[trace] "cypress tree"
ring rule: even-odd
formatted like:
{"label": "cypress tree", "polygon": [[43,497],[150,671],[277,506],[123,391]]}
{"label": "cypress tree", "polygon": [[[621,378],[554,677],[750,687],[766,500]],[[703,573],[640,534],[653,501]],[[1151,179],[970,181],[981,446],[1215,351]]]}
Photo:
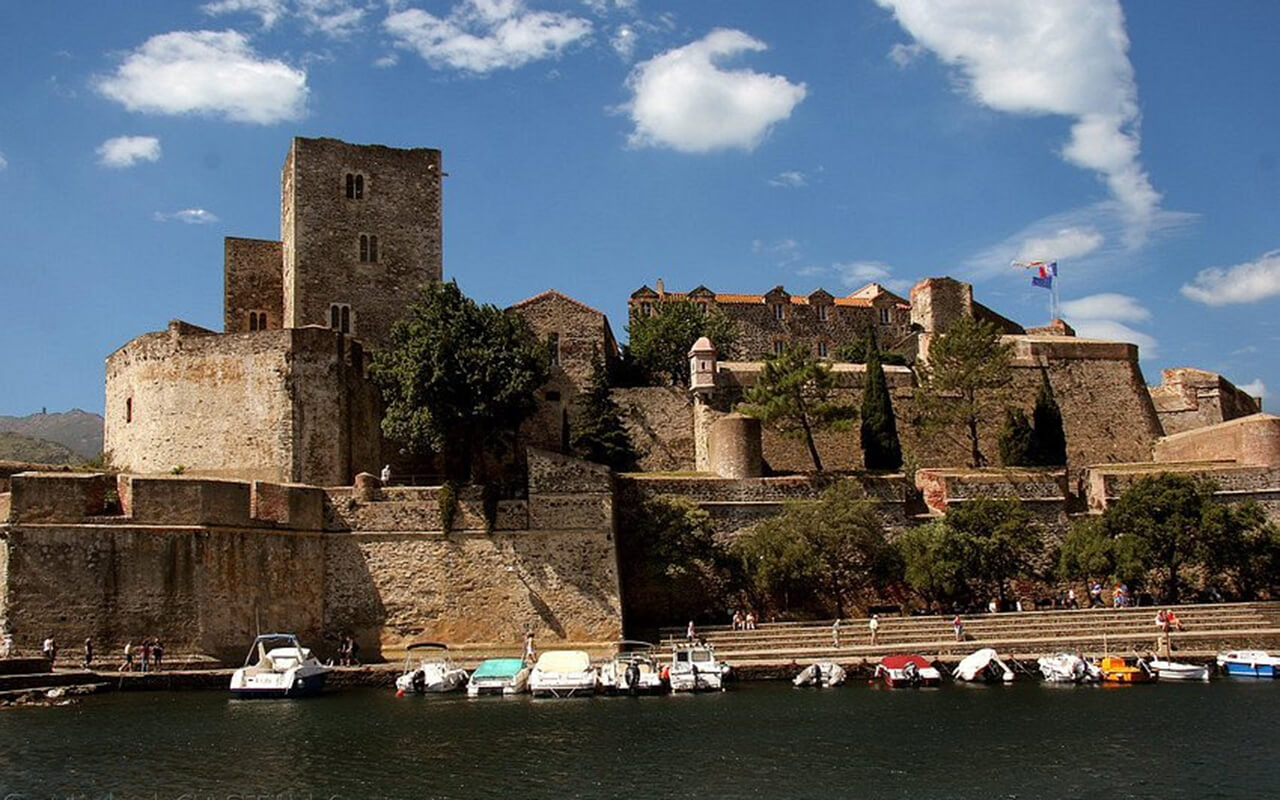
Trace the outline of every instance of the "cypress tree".
{"label": "cypress tree", "polygon": [[902,453],[892,406],[892,402],[874,335],[867,342],[866,373],[861,411],[860,440],[866,468],[873,470],[898,471],[902,465]]}
{"label": "cypress tree", "polygon": [[1006,408],[1004,424],[999,435],[999,452],[1002,465],[1007,467],[1036,465],[1035,434],[1025,413],[1020,409]]}
{"label": "cypress tree", "polygon": [[590,461],[606,465],[618,472],[633,470],[639,458],[622,419],[620,408],[611,396],[605,367],[598,354],[593,361],[593,371],[589,387],[580,400],[581,406],[576,433],[572,441],[573,448]]}
{"label": "cypress tree", "polygon": [[1066,444],[1062,416],[1046,372],[1042,371],[1042,382],[1033,412],[1032,464],[1040,466],[1065,466],[1067,462]]}

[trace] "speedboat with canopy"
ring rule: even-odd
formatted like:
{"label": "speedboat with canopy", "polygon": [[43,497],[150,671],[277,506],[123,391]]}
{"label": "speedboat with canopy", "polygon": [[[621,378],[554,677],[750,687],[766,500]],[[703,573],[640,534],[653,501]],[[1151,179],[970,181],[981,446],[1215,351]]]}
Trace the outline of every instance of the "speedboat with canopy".
{"label": "speedboat with canopy", "polygon": [[632,695],[661,693],[666,690],[657,661],[653,654],[654,644],[635,640],[623,640],[616,643],[614,656],[599,667],[599,677],[601,689],[609,694],[627,693]]}
{"label": "speedboat with canopy", "polygon": [[302,647],[295,635],[287,632],[257,635],[246,657],[244,665],[233,673],[230,683],[230,691],[238,698],[292,698],[318,694],[323,688],[330,669],[322,664],[309,649]]}
{"label": "speedboat with canopy", "polygon": [[542,653],[530,674],[528,687],[534,696],[568,697],[594,694],[597,688],[598,678],[596,669],[591,666],[589,654],[584,651],[574,650],[553,650]]}
{"label": "speedboat with canopy", "polygon": [[483,661],[471,674],[466,693],[472,697],[482,694],[498,694],[507,695],[523,693],[527,690],[531,669],[521,658],[494,658]]}
{"label": "speedboat with canopy", "polygon": [[398,694],[414,693],[416,694],[449,692],[459,689],[467,682],[468,673],[454,664],[448,654],[448,645],[436,642],[419,642],[408,645],[403,673],[395,680]]}

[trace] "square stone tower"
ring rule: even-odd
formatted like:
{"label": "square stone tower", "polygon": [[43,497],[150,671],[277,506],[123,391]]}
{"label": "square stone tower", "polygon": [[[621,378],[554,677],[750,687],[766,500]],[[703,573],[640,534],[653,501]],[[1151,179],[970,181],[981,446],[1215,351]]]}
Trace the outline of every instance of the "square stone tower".
{"label": "square stone tower", "polygon": [[294,328],[315,324],[336,329],[358,338],[371,350],[385,344],[392,324],[402,315],[422,284],[442,279],[441,151],[427,148],[400,149],[377,145],[355,145],[329,138],[312,139],[295,137],[282,170],[281,246],[282,250],[282,288],[281,327]]}

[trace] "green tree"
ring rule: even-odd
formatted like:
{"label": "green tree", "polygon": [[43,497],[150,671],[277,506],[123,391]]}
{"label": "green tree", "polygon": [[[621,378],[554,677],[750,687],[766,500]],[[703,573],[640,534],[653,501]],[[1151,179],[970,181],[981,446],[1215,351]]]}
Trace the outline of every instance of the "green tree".
{"label": "green tree", "polygon": [[929,606],[958,597],[966,591],[964,558],[957,544],[955,533],[941,520],[934,520],[908,530],[894,541],[902,564],[904,581],[924,599]]}
{"label": "green tree", "polygon": [[1008,595],[1008,583],[1016,578],[1033,576],[1034,560],[1042,550],[1043,536],[1040,525],[1017,498],[1001,499],[980,497],[955,506],[946,511],[946,526],[956,533],[967,577],[995,587],[1002,602]]}
{"label": "green tree", "polygon": [[[868,346],[872,344],[875,338],[874,329],[870,329],[859,334],[851,341],[838,346],[835,350],[834,361],[842,363],[851,363],[856,364],[867,363],[868,353]],[[909,366],[909,360],[900,353],[880,351],[877,344],[877,352],[881,363],[886,365]]]}
{"label": "green tree", "polygon": [[778,355],[767,358],[757,381],[746,394],[741,411],[785,435],[803,439],[809,451],[815,470],[821,472],[823,468],[814,437],[816,432],[827,429],[838,430],[850,424],[857,412],[853,407],[835,399],[835,383],[829,367],[804,349],[793,347]]}
{"label": "green tree", "polygon": [[1032,417],[1033,422],[1032,459],[1029,463],[1033,465],[1050,467],[1065,466],[1067,462],[1066,440],[1062,416],[1046,372],[1042,372],[1042,379]]}
{"label": "green tree", "polygon": [[493,306],[475,304],[452,282],[424,285],[404,317],[392,327],[389,344],[374,355],[368,374],[381,391],[385,410],[381,428],[386,436],[419,454],[442,453],[450,478],[469,479],[473,460],[486,452],[501,453],[510,442],[519,426],[535,409],[534,391],[548,379],[549,361],[545,343],[540,343],[524,321]]}
{"label": "green tree", "polygon": [[965,315],[956,319],[946,331],[930,343],[926,364],[918,363],[919,384],[915,397],[915,408],[918,421],[924,428],[953,435],[958,426],[970,448],[970,466],[981,467],[988,462],[980,448],[979,428],[981,421],[1005,404],[1012,375],[1011,366],[1012,346],[1001,342],[999,330],[991,323]]}
{"label": "green tree", "polygon": [[868,341],[866,355],[866,375],[861,409],[860,440],[864,455],[864,466],[871,470],[898,471],[902,465],[902,453],[890,394],[875,339],[871,337]]}
{"label": "green tree", "polygon": [[578,401],[580,406],[572,445],[575,450],[590,461],[606,465],[618,472],[635,470],[638,455],[623,421],[620,408],[612,398],[603,359],[596,353],[593,359],[591,378],[587,390]]}
{"label": "green tree", "polygon": [[698,338],[705,336],[709,338],[723,357],[732,353],[736,340],[734,323],[719,308],[686,301],[665,301],[654,305],[650,316],[632,315],[628,327],[629,342],[628,352],[636,367],[649,376],[650,380],[663,379],[678,385],[687,385],[689,381],[689,351]]}
{"label": "green tree", "polygon": [[749,533],[739,537],[734,546],[756,587],[785,610],[796,594],[820,601],[818,609],[824,613],[833,608],[838,616],[844,616],[849,601],[859,593],[874,590],[894,580],[900,571],[897,553],[887,539],[883,522],[873,502],[867,500],[860,487],[852,481],[840,481],[827,489],[819,501],[798,501],[787,503],[781,513],[760,523]]}
{"label": "green tree", "polygon": [[1023,410],[1009,407],[1006,411],[1004,424],[999,435],[999,449],[1001,464],[1006,467],[1027,466],[1035,464],[1035,436],[1030,422]]}
{"label": "green tree", "polygon": [[1236,505],[1213,505],[1207,511],[1213,522],[1208,526],[1204,550],[1206,567],[1211,575],[1220,575],[1231,580],[1239,597],[1244,600],[1255,600],[1261,591],[1275,585],[1280,576],[1280,527],[1268,520],[1264,509],[1253,500]]}
{"label": "green tree", "polygon": [[1226,518],[1215,510],[1212,498],[1215,487],[1211,481],[1180,474],[1161,473],[1139,479],[1105,511],[1102,518],[1105,532],[1117,541],[1131,536],[1136,560],[1143,568],[1161,573],[1165,602],[1178,602],[1182,567],[1202,562],[1208,544],[1220,536]]}

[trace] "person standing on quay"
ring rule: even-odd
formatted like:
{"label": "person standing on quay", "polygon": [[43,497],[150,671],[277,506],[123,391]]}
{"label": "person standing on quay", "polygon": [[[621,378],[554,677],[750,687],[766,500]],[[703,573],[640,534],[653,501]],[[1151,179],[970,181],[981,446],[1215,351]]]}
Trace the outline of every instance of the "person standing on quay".
{"label": "person standing on quay", "polygon": [[870,634],[870,642],[873,646],[877,644],[877,636],[880,623],[879,624],[878,614],[873,614],[868,622],[868,626]]}
{"label": "person standing on quay", "polygon": [[51,634],[44,641],[42,645],[42,653],[46,659],[50,662],[50,669],[52,670],[56,657],[56,643],[54,638]]}
{"label": "person standing on quay", "polygon": [[14,639],[11,633],[6,632],[0,640],[0,658],[9,658],[13,655],[14,647]]}
{"label": "person standing on quay", "polygon": [[150,662],[151,648],[149,639],[144,639],[140,646],[140,671],[145,673],[150,671]]}
{"label": "person standing on quay", "polygon": [[163,652],[163,647],[161,643],[158,639],[154,639],[152,647],[152,663],[156,671],[160,671]]}
{"label": "person standing on quay", "polygon": [[134,671],[134,663],[133,646],[131,640],[124,646],[124,659],[118,671],[125,672],[130,672]]}
{"label": "person standing on quay", "polygon": [[833,647],[840,648],[840,633],[841,619],[837,616],[832,625],[832,643]]}
{"label": "person standing on quay", "polygon": [[964,637],[964,625],[960,615],[955,615],[952,623],[956,642],[963,641]]}
{"label": "person standing on quay", "polygon": [[86,670],[90,669],[93,656],[93,645],[91,637],[87,637],[84,641],[84,648],[83,665]]}
{"label": "person standing on quay", "polygon": [[535,660],[534,634],[531,627],[526,627],[524,635],[524,653],[523,658],[526,663],[533,664]]}

